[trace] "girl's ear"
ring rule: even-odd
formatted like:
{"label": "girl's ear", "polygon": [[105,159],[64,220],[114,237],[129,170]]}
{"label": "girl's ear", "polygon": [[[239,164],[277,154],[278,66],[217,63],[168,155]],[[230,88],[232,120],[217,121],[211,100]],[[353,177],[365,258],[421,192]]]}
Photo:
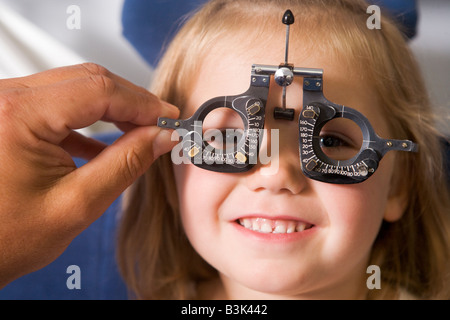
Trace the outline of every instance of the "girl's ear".
{"label": "girl's ear", "polygon": [[407,198],[406,192],[398,192],[394,195],[389,196],[386,208],[384,215],[384,219],[388,222],[394,222],[400,219],[403,215],[405,211],[407,205],[407,201],[408,197]]}
{"label": "girl's ear", "polygon": [[394,161],[396,161],[395,165],[397,170],[395,170],[391,179],[391,187],[389,192],[387,206],[384,215],[384,219],[388,222],[394,222],[400,219],[403,215],[405,211],[408,204],[409,197],[407,185],[410,183],[410,179],[403,175],[406,166],[401,167],[400,165],[402,157],[396,157]]}

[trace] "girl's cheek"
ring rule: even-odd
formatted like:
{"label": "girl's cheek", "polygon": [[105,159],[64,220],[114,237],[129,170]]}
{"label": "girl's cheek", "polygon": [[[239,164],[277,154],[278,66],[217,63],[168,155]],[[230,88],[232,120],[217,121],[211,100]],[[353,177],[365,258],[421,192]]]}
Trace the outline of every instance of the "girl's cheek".
{"label": "girl's cheek", "polygon": [[232,189],[236,181],[236,176],[229,174],[218,173],[199,168],[192,164],[182,164],[180,165],[174,165],[174,172],[180,206],[182,211],[191,212],[197,212],[196,215],[211,215],[224,200]]}
{"label": "girl's cheek", "polygon": [[[356,239],[355,234],[372,241],[376,235],[383,219],[385,208],[387,201],[386,188],[377,184],[377,181],[368,179],[365,183],[350,185],[334,185],[321,183],[316,192],[319,196],[319,200],[327,213],[329,222],[332,232],[336,232],[336,236],[340,233],[340,237],[349,237]],[[370,179],[377,179],[373,175]]]}

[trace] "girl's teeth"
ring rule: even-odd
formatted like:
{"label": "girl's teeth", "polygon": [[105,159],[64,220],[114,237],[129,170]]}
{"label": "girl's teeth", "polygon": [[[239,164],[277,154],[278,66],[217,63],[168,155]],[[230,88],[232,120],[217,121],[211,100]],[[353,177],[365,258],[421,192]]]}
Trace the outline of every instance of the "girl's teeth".
{"label": "girl's teeth", "polygon": [[281,224],[280,224],[276,225],[276,226],[273,232],[274,233],[286,233],[286,229],[285,225]]}
{"label": "girl's teeth", "polygon": [[245,228],[249,229],[252,229],[252,223],[251,219],[242,219],[240,220],[241,226],[242,224]]}
{"label": "girl's teeth", "polygon": [[308,229],[313,226],[299,221],[285,220],[274,220],[262,218],[242,218],[244,219],[239,219],[239,223],[246,228],[255,231],[263,233],[286,233],[301,232]]}
{"label": "girl's teeth", "polygon": [[260,230],[261,225],[261,221],[257,219],[253,219],[251,220],[252,224],[252,230]]}
{"label": "girl's teeth", "polygon": [[261,223],[261,225],[260,232],[267,233],[271,233],[273,230],[271,225],[270,222],[265,221]]}
{"label": "girl's teeth", "polygon": [[295,232],[296,228],[296,223],[294,222],[288,222],[288,224],[287,233],[291,233]]}

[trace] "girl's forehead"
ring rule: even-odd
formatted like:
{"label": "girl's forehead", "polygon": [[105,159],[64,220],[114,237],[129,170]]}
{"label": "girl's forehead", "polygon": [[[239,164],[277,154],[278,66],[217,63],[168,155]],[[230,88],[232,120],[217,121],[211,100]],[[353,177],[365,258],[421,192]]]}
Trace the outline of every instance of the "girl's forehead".
{"label": "girl's forehead", "polygon": [[[225,95],[237,95],[247,90],[250,84],[250,77],[253,64],[271,65],[276,66],[284,63],[285,44],[283,34],[277,35],[272,32],[268,33],[266,38],[255,38],[247,39],[241,36],[248,34],[244,32],[239,36],[223,37],[214,42],[200,60],[200,65],[194,77],[195,84],[194,91],[199,91],[207,99]],[[294,37],[290,41],[289,62],[296,67],[324,69],[324,90],[340,87],[338,91],[343,93],[343,97],[347,97],[346,101],[342,101],[342,97],[333,93],[339,101],[334,102],[348,105],[352,97],[358,97],[357,91],[373,91],[369,82],[364,76],[363,70],[358,70],[356,65],[347,65],[330,50],[317,50],[312,52],[310,43]],[[314,45],[320,47],[319,39]],[[278,37],[280,41],[273,41]],[[370,96],[375,93],[370,92]]]}
{"label": "girl's forehead", "polygon": [[[186,116],[191,116],[201,104],[210,99],[220,96],[228,96],[241,94],[249,88],[252,64],[277,65],[283,63],[285,50],[283,34],[278,35],[270,31],[265,38],[261,37],[248,39],[245,31],[238,35],[222,37],[213,43],[203,56],[197,72],[192,79],[194,84],[188,100],[187,109],[182,113]],[[311,50],[312,43],[306,41],[301,37],[292,37],[290,44],[289,61],[296,67],[319,68],[324,70],[324,93],[326,98],[335,103],[351,107],[359,111],[368,117],[375,129],[381,134],[388,133],[385,121],[380,117],[378,97],[373,86],[364,74],[364,70],[358,70],[357,64],[353,65],[347,65],[330,50]],[[320,47],[319,39],[314,46]],[[301,93],[296,97],[301,99]],[[301,100],[297,103],[301,106]]]}

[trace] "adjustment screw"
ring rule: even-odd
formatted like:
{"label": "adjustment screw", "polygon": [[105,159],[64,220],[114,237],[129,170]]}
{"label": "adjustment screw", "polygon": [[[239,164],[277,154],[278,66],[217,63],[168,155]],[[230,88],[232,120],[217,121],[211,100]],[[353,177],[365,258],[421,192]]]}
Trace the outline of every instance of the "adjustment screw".
{"label": "adjustment screw", "polygon": [[294,76],[293,71],[286,67],[280,67],[275,73],[274,78],[276,83],[280,86],[288,86],[292,83],[294,79]]}
{"label": "adjustment screw", "polygon": [[358,172],[359,172],[361,176],[367,176],[369,172],[368,167],[362,165],[358,167]]}

